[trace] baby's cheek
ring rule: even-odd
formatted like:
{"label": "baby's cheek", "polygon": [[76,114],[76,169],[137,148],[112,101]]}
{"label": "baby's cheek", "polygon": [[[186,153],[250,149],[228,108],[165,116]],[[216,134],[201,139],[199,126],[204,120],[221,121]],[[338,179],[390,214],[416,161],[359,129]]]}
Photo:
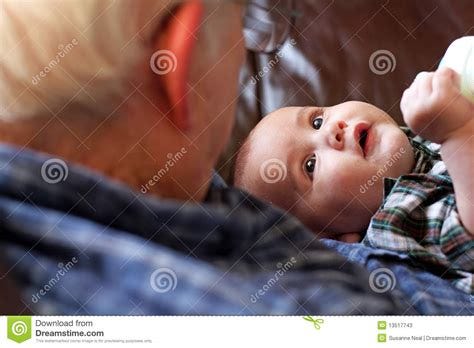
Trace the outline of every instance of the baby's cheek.
{"label": "baby's cheek", "polygon": [[334,176],[333,184],[333,188],[338,190],[345,189],[351,189],[360,182],[360,177],[359,173],[355,173],[353,169],[352,173],[351,171],[347,169],[345,170],[339,170],[339,174]]}
{"label": "baby's cheek", "polygon": [[348,202],[356,197],[366,205],[371,208],[374,208],[380,200],[383,184],[383,178],[378,176],[377,168],[370,164],[358,161],[351,161],[350,165],[339,168],[337,175],[334,175],[329,190],[335,195]]}
{"label": "baby's cheek", "polygon": [[334,210],[339,212],[341,208],[348,204],[358,192],[358,190],[360,179],[352,174],[346,169],[339,168],[338,170],[333,172],[323,184],[317,189],[320,194],[324,191],[324,200],[326,204],[331,206]]}
{"label": "baby's cheek", "polygon": [[341,190],[348,189],[352,191],[358,186],[364,183],[370,176],[372,171],[371,168],[367,168],[363,163],[356,161],[352,160],[352,159],[344,161],[344,159],[339,160],[333,159],[335,164],[331,171],[329,175],[331,188],[337,190]]}

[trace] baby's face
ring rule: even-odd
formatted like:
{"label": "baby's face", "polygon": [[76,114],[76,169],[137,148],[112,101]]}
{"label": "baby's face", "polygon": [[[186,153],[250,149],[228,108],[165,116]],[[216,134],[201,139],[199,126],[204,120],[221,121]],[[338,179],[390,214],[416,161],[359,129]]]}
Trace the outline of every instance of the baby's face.
{"label": "baby's face", "polygon": [[250,192],[291,212],[321,237],[345,240],[348,235],[361,234],[367,227],[370,219],[382,202],[383,196],[383,177],[397,177],[410,171],[414,163],[412,148],[407,137],[386,113],[372,105],[360,102],[347,102],[330,107],[291,107],[280,109],[266,116],[256,127],[250,139],[249,152],[240,185]]}

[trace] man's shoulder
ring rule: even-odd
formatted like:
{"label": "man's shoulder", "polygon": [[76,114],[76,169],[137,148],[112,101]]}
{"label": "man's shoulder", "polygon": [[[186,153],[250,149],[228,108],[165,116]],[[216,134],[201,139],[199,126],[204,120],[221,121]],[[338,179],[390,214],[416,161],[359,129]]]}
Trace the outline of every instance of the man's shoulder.
{"label": "man's shoulder", "polygon": [[[9,221],[16,219],[29,230],[42,221],[51,221],[57,218],[63,217],[61,221],[68,222],[69,229],[80,230],[86,235],[84,226],[95,225],[126,232],[130,235],[149,238],[162,231],[172,231],[168,233],[161,233],[160,242],[171,247],[178,247],[184,237],[175,238],[175,236],[190,236],[191,244],[197,244],[198,239],[218,230],[221,237],[221,242],[238,247],[265,234],[267,238],[281,244],[283,235],[293,235],[300,240],[309,244],[314,237],[298,220],[289,214],[236,188],[219,185],[212,185],[205,202],[199,202],[170,200],[132,190],[130,187],[74,164],[30,151],[17,151],[19,149],[0,147],[0,164],[4,167],[0,173],[0,205],[14,206],[16,214],[9,216]],[[28,231],[36,236],[40,238],[39,231]],[[54,166],[54,172],[45,167],[50,164]],[[214,243],[209,243],[209,249],[215,248]],[[30,204],[21,204],[26,198]]]}

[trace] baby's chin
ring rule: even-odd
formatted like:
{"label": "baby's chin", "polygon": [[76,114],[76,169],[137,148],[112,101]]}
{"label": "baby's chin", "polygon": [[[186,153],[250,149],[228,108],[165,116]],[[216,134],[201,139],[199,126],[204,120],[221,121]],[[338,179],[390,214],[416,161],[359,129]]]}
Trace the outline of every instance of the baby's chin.
{"label": "baby's chin", "polygon": [[357,232],[337,233],[321,232],[313,231],[314,234],[320,239],[330,239],[339,241],[347,243],[359,243],[362,239],[362,235],[363,237],[364,233]]}
{"label": "baby's chin", "polygon": [[304,218],[299,219],[319,238],[323,238],[337,240],[350,243],[356,243],[360,241],[365,234],[373,214],[367,214],[363,217],[361,216],[355,221],[355,214],[348,214],[334,222],[334,218],[333,218],[325,224],[315,224],[315,218],[313,215],[312,221]]}
{"label": "baby's chin", "polygon": [[361,241],[362,237],[360,233],[344,233],[346,234],[337,235],[335,239],[342,242],[349,243],[358,243]]}
{"label": "baby's chin", "polygon": [[408,138],[404,132],[399,127],[391,125],[387,125],[383,131],[380,136],[380,141],[378,150],[378,155],[374,161],[380,169],[382,169],[386,172],[386,176],[397,177],[409,172],[413,164],[413,150]]}

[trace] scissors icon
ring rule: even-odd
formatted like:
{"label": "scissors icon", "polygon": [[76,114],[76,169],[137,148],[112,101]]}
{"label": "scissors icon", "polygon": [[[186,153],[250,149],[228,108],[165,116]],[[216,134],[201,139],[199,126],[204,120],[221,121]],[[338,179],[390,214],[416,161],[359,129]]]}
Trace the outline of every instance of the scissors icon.
{"label": "scissors icon", "polygon": [[325,323],[324,322],[324,320],[320,318],[318,318],[316,319],[310,316],[306,316],[302,319],[312,322],[315,329],[319,330],[321,328],[321,324]]}

